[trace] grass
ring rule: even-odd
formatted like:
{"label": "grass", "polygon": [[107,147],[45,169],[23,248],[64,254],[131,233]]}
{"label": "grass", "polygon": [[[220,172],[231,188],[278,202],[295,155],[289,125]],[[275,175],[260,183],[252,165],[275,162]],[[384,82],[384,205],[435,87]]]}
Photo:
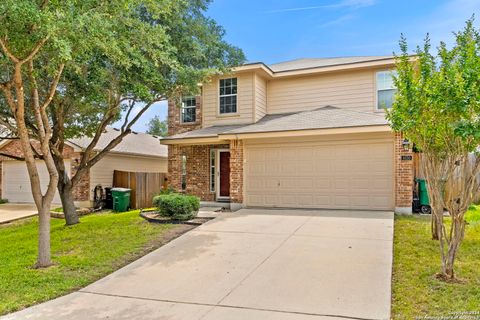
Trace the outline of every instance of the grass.
{"label": "grass", "polygon": [[108,274],[159,246],[165,241],[166,237],[172,237],[174,233],[183,231],[186,226],[172,225],[151,224],[140,218],[137,210],[118,214],[109,213],[86,216],[81,218],[81,224],[69,227],[65,226],[63,219],[52,219],[51,228],[51,242],[53,266],[45,269],[33,269],[37,253],[37,232],[38,222],[37,218],[31,218],[0,227],[0,315],[60,296],[82,287]]}
{"label": "grass", "polygon": [[456,263],[456,274],[465,283],[447,283],[437,280],[434,276],[441,268],[438,243],[430,239],[430,218],[417,216],[409,217],[395,217],[394,255],[392,313],[393,319],[413,319],[428,316],[436,317],[449,315],[453,312],[480,312],[480,206],[472,206],[466,216],[467,223],[465,238],[460,248]]}

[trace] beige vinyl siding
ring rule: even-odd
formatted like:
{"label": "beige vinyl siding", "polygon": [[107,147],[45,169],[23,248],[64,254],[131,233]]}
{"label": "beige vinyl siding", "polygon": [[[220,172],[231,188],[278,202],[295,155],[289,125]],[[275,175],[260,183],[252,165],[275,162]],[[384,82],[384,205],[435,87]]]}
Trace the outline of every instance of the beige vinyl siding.
{"label": "beige vinyl siding", "polygon": [[328,105],[344,108],[348,108],[363,111],[371,112],[375,110],[375,84],[374,69],[356,71],[332,73],[320,75],[290,78],[286,79],[272,80],[268,83],[267,97],[268,105],[267,110],[269,114],[294,112],[314,109]]}
{"label": "beige vinyl siding", "polygon": [[246,206],[340,209],[393,210],[394,203],[393,155],[394,151],[392,134],[378,134],[336,135],[306,138],[291,138],[266,140],[259,142],[247,141],[245,148],[245,202]]}
{"label": "beige vinyl siding", "polygon": [[[90,173],[90,181],[91,189],[100,184],[103,187],[111,187],[113,182],[113,174],[114,170],[137,172],[167,172],[167,159],[141,157],[122,155],[117,155],[111,154],[106,156],[91,168]],[[91,192],[91,196],[93,197],[93,192]]]}
{"label": "beige vinyl siding", "polygon": [[263,78],[258,75],[255,75],[255,122],[259,120],[265,116],[267,112],[267,81]]}
{"label": "beige vinyl siding", "polygon": [[[208,83],[204,84],[202,92],[203,110],[203,127],[208,127],[216,125],[225,125],[249,123],[253,122],[254,77],[254,73],[242,73],[232,76],[225,76],[221,78],[214,78]],[[219,79],[232,78],[237,77],[237,114],[230,114],[220,115],[219,110]]]}

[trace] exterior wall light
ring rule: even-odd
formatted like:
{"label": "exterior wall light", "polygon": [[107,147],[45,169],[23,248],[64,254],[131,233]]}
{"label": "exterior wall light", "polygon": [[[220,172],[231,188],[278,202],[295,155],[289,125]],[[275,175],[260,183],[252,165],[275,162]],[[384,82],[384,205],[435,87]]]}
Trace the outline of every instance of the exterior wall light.
{"label": "exterior wall light", "polygon": [[403,149],[404,151],[408,151],[410,150],[410,146],[411,144],[409,140],[408,139],[404,139],[402,143]]}

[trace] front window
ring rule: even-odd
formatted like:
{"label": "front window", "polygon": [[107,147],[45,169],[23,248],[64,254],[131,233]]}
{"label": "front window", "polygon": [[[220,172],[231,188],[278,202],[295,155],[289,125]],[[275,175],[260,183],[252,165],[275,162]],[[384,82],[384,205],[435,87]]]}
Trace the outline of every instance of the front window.
{"label": "front window", "polygon": [[184,123],[191,123],[196,121],[196,98],[193,96],[182,97],[181,118],[181,122]]}
{"label": "front window", "polygon": [[377,72],[376,76],[377,96],[377,110],[387,109],[391,108],[393,104],[395,94],[397,90],[392,77],[397,75],[397,71],[380,71],[382,72]]}
{"label": "front window", "polygon": [[210,191],[213,192],[215,191],[215,150],[210,150]]}
{"label": "front window", "polygon": [[220,100],[220,108],[219,110],[220,114],[224,114],[235,113],[237,112],[237,78],[231,78],[227,79],[221,79],[220,82],[219,94]]}
{"label": "front window", "polygon": [[183,191],[186,190],[186,184],[187,166],[187,159],[186,155],[182,155],[181,160],[181,170],[182,168],[181,177],[181,186]]}

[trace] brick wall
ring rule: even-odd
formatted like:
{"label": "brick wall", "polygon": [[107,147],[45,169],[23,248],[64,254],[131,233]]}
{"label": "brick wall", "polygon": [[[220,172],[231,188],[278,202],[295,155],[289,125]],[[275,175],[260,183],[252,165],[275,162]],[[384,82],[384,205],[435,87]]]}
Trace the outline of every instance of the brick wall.
{"label": "brick wall", "polygon": [[176,105],[174,100],[168,100],[168,135],[170,136],[190,131],[201,128],[202,124],[202,105],[201,96],[196,96],[196,122],[192,123],[187,123],[185,124],[181,123],[181,110],[180,106]]}
{"label": "brick wall", "polygon": [[402,156],[410,156],[413,158],[413,153],[412,149],[405,152],[402,143],[404,139],[402,133],[395,133],[395,183],[395,210],[399,213],[411,213],[412,202],[413,198],[414,176],[414,160],[400,160]]}
{"label": "brick wall", "polygon": [[239,140],[232,140],[230,144],[230,198],[232,203],[243,204],[243,170],[244,154],[244,150],[243,141]]}
{"label": "brick wall", "polygon": [[[74,201],[90,201],[90,171],[87,171],[81,178],[74,188],[73,191]],[[76,152],[72,152],[71,158],[71,176],[76,174],[81,157],[83,153]]]}
{"label": "brick wall", "polygon": [[[168,179],[169,186],[180,192],[181,191],[187,194],[198,196],[203,201],[215,201],[215,193],[210,191],[210,150],[218,146],[202,145],[181,146],[175,145],[169,145]],[[186,189],[182,191],[182,156],[186,156]]]}

